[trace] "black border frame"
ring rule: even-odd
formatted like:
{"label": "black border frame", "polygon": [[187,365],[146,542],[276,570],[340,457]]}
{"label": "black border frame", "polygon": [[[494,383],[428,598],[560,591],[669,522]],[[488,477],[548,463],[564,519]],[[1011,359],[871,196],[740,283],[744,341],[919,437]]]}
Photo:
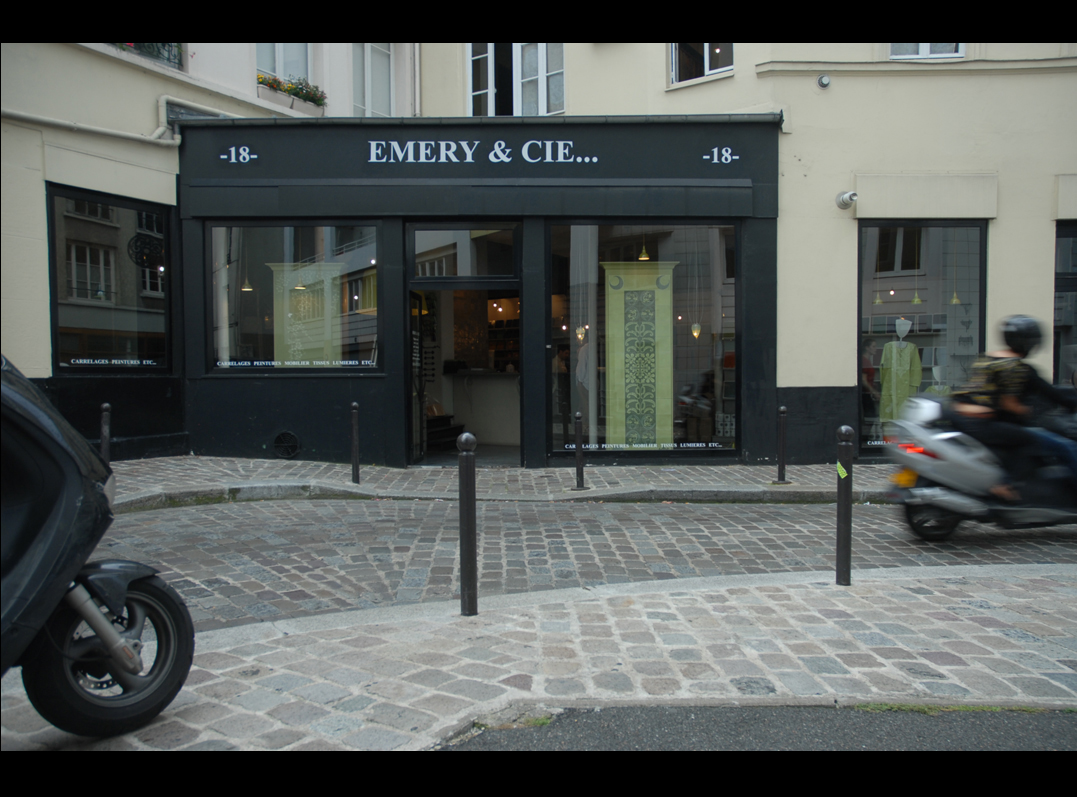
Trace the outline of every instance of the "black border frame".
{"label": "black border frame", "polygon": [[[135,376],[139,374],[150,376],[171,376],[177,373],[177,362],[182,362],[182,330],[177,335],[173,324],[182,317],[182,306],[177,306],[182,289],[177,275],[182,264],[178,242],[174,233],[180,228],[175,219],[176,207],[45,181],[48,244],[51,362],[53,378],[68,376]],[[164,366],[141,366],[134,368],[127,366],[61,366],[59,355],[59,299],[56,292],[63,253],[56,250],[56,237],[55,202],[58,198],[88,201],[136,211],[159,213],[165,224],[164,240],[168,261],[165,300],[165,347],[168,359]]]}
{"label": "black border frame", "polygon": [[[384,360],[379,357],[379,363],[374,367],[355,366],[335,368],[318,367],[278,369],[274,367],[256,367],[228,368],[218,367],[212,353],[213,343],[212,282],[207,271],[212,259],[212,229],[216,227],[318,227],[357,226],[374,227],[376,231],[376,258],[381,264],[383,248],[383,219],[369,220],[360,220],[356,223],[346,225],[339,222],[357,220],[351,218],[319,219],[299,219],[283,217],[279,219],[202,219],[203,242],[201,279],[204,314],[203,323],[205,344],[202,378],[243,378],[244,374],[256,378],[322,377],[331,378],[377,377],[385,374]],[[381,310],[383,306],[383,286],[379,271],[378,292],[378,337],[380,341],[384,334],[384,321]]]}
{"label": "black border frame", "polygon": [[857,354],[856,369],[857,419],[856,436],[859,459],[885,461],[884,452],[885,446],[866,446],[860,437],[863,426],[862,404],[860,400],[860,374],[859,351],[864,335],[862,327],[863,308],[860,303],[863,292],[862,234],[865,227],[951,227],[979,228],[981,232],[979,274],[980,290],[979,313],[979,333],[982,352],[987,345],[987,296],[988,288],[987,273],[988,231],[990,219],[952,219],[866,218],[857,220],[857,259],[856,348]]}
{"label": "black border frame", "polygon": [[[745,299],[741,285],[743,256],[741,240],[743,219],[738,217],[724,219],[697,217],[606,217],[545,218],[545,290],[543,313],[546,329],[543,343],[548,351],[552,348],[552,325],[550,313],[553,292],[552,271],[552,226],[600,226],[614,224],[661,225],[702,227],[729,226],[734,227],[734,243],[735,249],[734,278],[737,288],[734,299],[736,322],[734,338],[736,391],[735,398],[736,425],[734,438],[735,446],[731,449],[681,449],[626,451],[587,451],[587,458],[595,457],[604,465],[618,465],[618,460],[657,463],[661,464],[682,462],[687,458],[695,460],[725,460],[742,458],[742,411],[742,328]],[[545,457],[554,464],[564,464],[562,460],[575,460],[575,451],[554,451],[552,442],[553,432],[552,371],[546,366],[545,403]]]}

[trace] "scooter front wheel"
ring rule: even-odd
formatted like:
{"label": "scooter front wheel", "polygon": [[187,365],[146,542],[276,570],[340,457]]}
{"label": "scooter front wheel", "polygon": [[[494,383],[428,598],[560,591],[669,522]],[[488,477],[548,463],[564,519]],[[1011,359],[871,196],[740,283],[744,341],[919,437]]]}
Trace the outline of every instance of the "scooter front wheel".
{"label": "scooter front wheel", "polygon": [[144,668],[136,675],[124,671],[109,658],[97,636],[74,610],[63,604],[50,618],[37,641],[35,653],[24,663],[22,677],[29,700],[42,717],[60,729],[83,736],[111,736],[129,732],[151,721],[175,698],[186,679],[193,661],[194,633],[190,614],[179,595],[157,576],[130,583],[123,617],[113,620],[119,633],[139,648]]}
{"label": "scooter front wheel", "polygon": [[935,506],[905,504],[905,511],[907,523],[915,535],[927,541],[940,541],[950,536],[962,520],[961,516],[954,514]]}

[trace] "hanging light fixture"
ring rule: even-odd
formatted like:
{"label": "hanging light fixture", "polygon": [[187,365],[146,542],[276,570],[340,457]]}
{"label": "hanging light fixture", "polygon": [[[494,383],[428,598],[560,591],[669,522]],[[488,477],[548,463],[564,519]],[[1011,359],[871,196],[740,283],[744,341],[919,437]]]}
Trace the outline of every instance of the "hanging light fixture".
{"label": "hanging light fixture", "polygon": [[638,258],[639,261],[649,261],[650,259],[646,249],[645,240],[645,232],[642,236],[642,245],[641,252]]}
{"label": "hanging light fixture", "polygon": [[578,341],[583,342],[585,335],[585,330],[584,326],[578,326],[576,329],[576,334]]}
{"label": "hanging light fixture", "polygon": [[249,284],[249,279],[245,278],[243,286],[241,287],[241,291],[246,292],[251,292],[255,289]]}

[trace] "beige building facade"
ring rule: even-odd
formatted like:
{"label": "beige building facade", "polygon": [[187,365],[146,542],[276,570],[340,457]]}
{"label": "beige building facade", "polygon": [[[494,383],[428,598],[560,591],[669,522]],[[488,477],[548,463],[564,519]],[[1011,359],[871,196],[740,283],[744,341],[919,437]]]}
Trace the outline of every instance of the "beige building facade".
{"label": "beige building facade", "polygon": [[[548,124],[580,117],[779,117],[774,335],[766,351],[716,321],[708,360],[672,377],[696,415],[671,420],[671,440],[696,435],[757,462],[773,458],[772,439],[758,441],[751,456],[739,430],[750,386],[722,377],[748,359],[770,361],[775,402],[790,407],[795,462],[829,459],[836,425],[858,425],[863,454],[869,454],[902,397],[923,390],[945,394],[960,383],[975,353],[995,346],[999,319],[1014,313],[1030,314],[1045,323],[1046,344],[1033,358],[1042,373],[1067,381],[1075,366],[1075,254],[1077,200],[1077,43],[845,44],[658,43],[285,45],[187,43],[168,59],[112,44],[3,44],[2,346],[5,355],[61,398],[89,373],[62,361],[65,304],[86,316],[97,297],[78,293],[76,272],[99,285],[123,247],[59,240],[60,217],[76,229],[92,203],[115,208],[169,217],[162,263],[190,262],[181,231],[182,198],[177,192],[184,119],[249,118],[290,120],[353,117],[467,118],[481,116],[549,117]],[[599,220],[598,258],[637,235],[666,241],[709,240],[709,313],[718,317],[734,290],[718,298],[719,262],[731,287],[751,264],[735,246],[737,219],[714,218],[710,238],[672,217],[650,220],[636,216],[618,232],[618,219]],[[161,445],[167,449],[189,431],[192,386],[182,384],[194,353],[183,347],[186,302],[202,300],[189,292],[170,297],[169,326],[167,363],[152,357],[140,383],[180,394]],[[296,68],[327,95],[324,105],[305,104],[258,82]],[[545,390],[547,425],[555,427],[578,400],[555,382]],[[100,386],[134,379],[128,370],[93,370],[94,396],[109,393]],[[558,224],[582,237],[577,219],[544,216],[556,261]],[[715,175],[737,154],[716,138],[711,156]],[[553,318],[547,348],[579,345]],[[159,298],[143,254],[142,305]],[[686,258],[680,268],[686,297],[702,284]],[[559,290],[551,286],[544,313],[557,315]],[[153,437],[152,423],[131,436]],[[152,227],[137,228],[146,240],[157,234]]]}

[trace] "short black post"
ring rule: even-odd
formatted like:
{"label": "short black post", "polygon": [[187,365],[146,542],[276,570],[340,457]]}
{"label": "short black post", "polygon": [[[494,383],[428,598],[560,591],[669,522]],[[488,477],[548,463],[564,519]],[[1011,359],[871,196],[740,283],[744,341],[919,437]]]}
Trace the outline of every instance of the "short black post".
{"label": "short black post", "polygon": [[360,484],[359,443],[359,406],[357,402],[353,402],[351,406],[351,444],[352,482],[355,484]]}
{"label": "short black post", "polygon": [[460,549],[461,615],[466,616],[474,616],[478,614],[477,597],[477,535],[476,512],[475,451],[478,441],[471,433],[465,432],[457,438],[457,447],[459,451],[459,505]]}
{"label": "short black post", "polygon": [[101,405],[101,423],[100,446],[100,454],[106,464],[110,464],[110,447],[111,425],[111,406],[108,402]]}
{"label": "short black post", "polygon": [[583,445],[582,424],[582,413],[578,411],[575,415],[575,448],[576,476],[576,486],[573,490],[586,490],[584,479],[584,469],[585,465]]}
{"label": "short black post", "polygon": [[838,430],[838,449],[837,520],[836,563],[836,585],[847,586],[851,585],[851,531],[852,509],[852,460],[854,431],[850,426],[844,425]]}
{"label": "short black post", "polygon": [[791,484],[786,478],[786,423],[787,409],[784,405],[778,408],[778,471],[777,480],[772,484],[782,485]]}

